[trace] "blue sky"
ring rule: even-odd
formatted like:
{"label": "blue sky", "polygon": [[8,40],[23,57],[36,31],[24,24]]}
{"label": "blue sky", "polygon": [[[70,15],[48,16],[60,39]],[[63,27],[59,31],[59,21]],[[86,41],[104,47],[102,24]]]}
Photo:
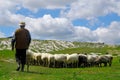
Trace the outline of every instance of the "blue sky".
{"label": "blue sky", "polygon": [[120,15],[119,17],[118,15],[114,13],[110,13],[110,14],[103,16],[101,16],[97,17],[98,21],[95,21],[97,22],[92,25],[88,22],[92,22],[90,20],[82,19],[77,19],[73,21],[73,24],[76,26],[80,26],[78,25],[82,26],[85,26],[91,29],[92,30],[94,30],[101,26],[107,27],[108,26],[109,26],[112,21],[118,21],[119,23],[120,19]]}
{"label": "blue sky", "polygon": [[30,32],[33,39],[44,39],[73,41],[96,42],[103,42],[109,44],[120,44],[120,5],[120,0],[111,0],[107,1],[103,0],[94,0],[90,2],[89,0],[24,0],[14,0],[14,2],[13,2],[10,0],[1,0],[0,3],[0,20],[0,38],[5,37],[12,36],[17,28],[19,28],[19,22],[24,21],[27,23],[26,27]]}

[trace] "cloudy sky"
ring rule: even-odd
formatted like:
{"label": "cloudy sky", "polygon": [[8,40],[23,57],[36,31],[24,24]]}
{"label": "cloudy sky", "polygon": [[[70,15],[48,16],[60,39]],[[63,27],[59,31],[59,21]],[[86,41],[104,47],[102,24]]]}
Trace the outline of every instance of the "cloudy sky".
{"label": "cloudy sky", "polygon": [[26,27],[30,32],[33,39],[52,40],[60,40],[73,41],[92,42],[102,42],[110,44],[120,44],[120,0],[11,0],[0,0],[0,38],[5,37],[12,36],[14,32],[18,27],[19,29],[19,22],[24,21],[26,22]]}

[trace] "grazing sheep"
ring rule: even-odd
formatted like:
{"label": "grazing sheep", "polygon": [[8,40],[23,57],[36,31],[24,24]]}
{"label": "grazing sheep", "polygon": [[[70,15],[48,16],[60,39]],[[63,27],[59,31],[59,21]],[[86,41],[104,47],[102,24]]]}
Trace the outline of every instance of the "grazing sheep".
{"label": "grazing sheep", "polygon": [[71,64],[72,66],[70,67],[78,67],[78,59],[79,55],[75,53],[73,54],[67,55],[67,64]]}
{"label": "grazing sheep", "polygon": [[36,53],[39,54],[35,57],[37,57],[37,63],[38,65],[42,65],[42,58],[41,60],[42,53]]}
{"label": "grazing sheep", "polygon": [[[112,64],[113,56],[109,54],[108,54],[104,56],[108,59],[108,63],[110,67]],[[107,66],[107,65],[106,64],[106,66]]]}
{"label": "grazing sheep", "polygon": [[91,55],[87,55],[87,66],[89,67],[94,66],[95,62],[95,61],[98,57],[98,55],[97,54],[93,54]]}
{"label": "grazing sheep", "polygon": [[96,65],[101,67],[103,63],[105,67],[106,66],[107,66],[108,63],[110,67],[111,66],[113,57],[111,56],[113,55],[108,55],[110,54],[106,55],[102,55],[98,57],[95,61]]}
{"label": "grazing sheep", "polygon": [[29,51],[26,52],[26,63],[30,65],[36,64],[34,62],[35,59],[36,61],[35,54],[35,53],[29,50]]}
{"label": "grazing sheep", "polygon": [[55,58],[53,54],[49,54],[48,57],[48,67],[55,67]]}
{"label": "grazing sheep", "polygon": [[47,66],[48,64],[48,57],[49,53],[42,53],[41,57],[42,63],[43,66]]}
{"label": "grazing sheep", "polygon": [[65,54],[56,54],[54,55],[55,61],[55,67],[66,67],[66,58],[67,58]]}
{"label": "grazing sheep", "polygon": [[78,61],[79,59],[78,66],[81,67],[86,67],[87,65],[87,56],[84,54],[79,54],[79,56]]}
{"label": "grazing sheep", "polygon": [[29,49],[26,53],[26,59],[27,71],[29,71],[29,65],[31,65],[35,64],[36,56],[35,58],[36,55],[37,54],[31,51]]}
{"label": "grazing sheep", "polygon": [[27,71],[29,71],[29,65],[40,65],[50,67],[57,67],[61,68],[61,67],[63,68],[64,67],[68,68],[66,67],[73,67],[71,68],[76,67],[81,67],[92,66],[96,65],[98,66],[102,66],[102,64],[105,66],[107,66],[108,63],[110,67],[111,66],[113,57],[111,57],[113,56],[109,54],[103,55],[102,55],[95,53],[87,54],[89,55],[81,54],[74,53],[72,54],[53,54],[55,55],[48,53],[36,53],[29,50],[26,52],[26,59]]}

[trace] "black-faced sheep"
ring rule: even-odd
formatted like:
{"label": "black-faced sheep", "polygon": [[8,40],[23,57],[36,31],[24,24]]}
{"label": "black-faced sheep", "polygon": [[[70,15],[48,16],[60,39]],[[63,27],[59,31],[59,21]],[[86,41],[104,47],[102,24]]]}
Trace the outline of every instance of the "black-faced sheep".
{"label": "black-faced sheep", "polygon": [[111,66],[113,58],[112,55],[102,55],[98,57],[95,61],[95,63],[96,65],[101,67],[102,65],[103,63],[105,67],[106,66],[107,66],[108,63],[110,67]]}
{"label": "black-faced sheep", "polygon": [[87,65],[87,56],[84,54],[79,54],[79,56],[78,61],[79,59],[78,63],[78,67],[86,67]]}

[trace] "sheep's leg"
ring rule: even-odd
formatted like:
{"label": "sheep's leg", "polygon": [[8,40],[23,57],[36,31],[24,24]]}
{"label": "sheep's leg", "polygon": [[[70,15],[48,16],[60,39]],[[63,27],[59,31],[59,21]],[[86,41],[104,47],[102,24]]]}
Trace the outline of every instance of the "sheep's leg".
{"label": "sheep's leg", "polygon": [[99,66],[102,67],[102,63],[99,63]]}
{"label": "sheep's leg", "polygon": [[77,62],[77,69],[78,67],[78,60]]}
{"label": "sheep's leg", "polygon": [[55,68],[55,60],[53,63],[53,67]]}
{"label": "sheep's leg", "polygon": [[109,62],[109,66],[111,66],[112,62]]}
{"label": "sheep's leg", "polygon": [[67,68],[67,65],[66,64],[68,63],[64,62],[63,63],[63,67],[66,68]]}
{"label": "sheep's leg", "polygon": [[65,68],[67,68],[67,61],[64,61]]}
{"label": "sheep's leg", "polygon": [[51,61],[48,61],[48,67],[50,68]]}
{"label": "sheep's leg", "polygon": [[107,65],[107,62],[104,62],[104,67],[108,66]]}
{"label": "sheep's leg", "polygon": [[27,66],[27,72],[29,72],[29,63]]}

